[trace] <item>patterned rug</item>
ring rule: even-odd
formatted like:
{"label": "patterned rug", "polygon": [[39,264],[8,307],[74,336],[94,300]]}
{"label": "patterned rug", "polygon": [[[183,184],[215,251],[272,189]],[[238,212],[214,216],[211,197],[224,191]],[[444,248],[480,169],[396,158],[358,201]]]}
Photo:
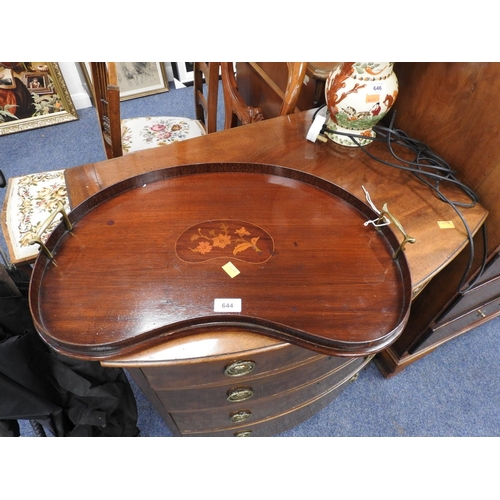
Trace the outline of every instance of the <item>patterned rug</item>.
{"label": "patterned rug", "polygon": [[[2,222],[11,261],[15,264],[31,262],[35,259],[39,252],[39,245],[29,243],[35,238],[43,224],[55,210],[59,201],[63,203],[67,214],[70,210],[69,201],[64,176],[64,170],[57,170],[10,178],[8,182],[7,192],[2,214],[3,218]],[[60,214],[46,230],[41,237],[44,242],[59,223],[61,216]]]}

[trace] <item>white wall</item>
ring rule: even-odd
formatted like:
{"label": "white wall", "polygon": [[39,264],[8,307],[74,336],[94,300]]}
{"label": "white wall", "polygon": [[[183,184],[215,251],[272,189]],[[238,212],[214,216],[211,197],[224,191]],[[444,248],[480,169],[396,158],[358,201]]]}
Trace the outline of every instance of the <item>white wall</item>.
{"label": "white wall", "polygon": [[84,108],[91,107],[92,105],[90,98],[90,92],[87,86],[84,75],[80,66],[80,63],[70,62],[59,62],[59,66],[63,75],[67,88],[71,95],[76,110]]}

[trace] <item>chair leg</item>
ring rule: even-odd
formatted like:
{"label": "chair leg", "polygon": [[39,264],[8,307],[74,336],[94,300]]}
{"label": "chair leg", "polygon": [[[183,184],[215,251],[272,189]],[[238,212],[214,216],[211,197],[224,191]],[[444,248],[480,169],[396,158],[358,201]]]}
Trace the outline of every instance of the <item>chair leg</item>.
{"label": "chair leg", "polygon": [[32,427],[36,437],[47,437],[44,429],[42,425],[38,422],[34,420],[31,420],[29,421]]}

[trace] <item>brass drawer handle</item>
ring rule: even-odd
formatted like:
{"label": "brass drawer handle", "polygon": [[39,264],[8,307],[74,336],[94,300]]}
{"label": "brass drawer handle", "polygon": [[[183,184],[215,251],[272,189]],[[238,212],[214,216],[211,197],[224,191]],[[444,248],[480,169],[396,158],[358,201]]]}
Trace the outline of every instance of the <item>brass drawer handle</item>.
{"label": "brass drawer handle", "polygon": [[247,431],[242,431],[234,434],[235,437],[250,437],[252,435],[252,431],[250,430],[245,430]]}
{"label": "brass drawer handle", "polygon": [[239,423],[243,422],[247,420],[252,416],[251,411],[247,410],[242,410],[230,414],[229,416],[231,423]]}
{"label": "brass drawer handle", "polygon": [[255,362],[247,360],[248,361],[237,361],[232,363],[225,368],[224,373],[226,376],[233,377],[237,377],[249,374],[255,367]]}
{"label": "brass drawer handle", "polygon": [[250,388],[234,388],[236,389],[232,389],[227,392],[227,400],[231,402],[239,402],[244,401],[250,399],[253,395],[253,390]]}

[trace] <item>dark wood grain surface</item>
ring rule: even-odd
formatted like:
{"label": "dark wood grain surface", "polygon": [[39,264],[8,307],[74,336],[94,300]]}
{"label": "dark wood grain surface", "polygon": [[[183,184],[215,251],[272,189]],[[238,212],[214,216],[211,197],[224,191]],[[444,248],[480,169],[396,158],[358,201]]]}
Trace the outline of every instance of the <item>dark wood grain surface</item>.
{"label": "dark wood grain surface", "polygon": [[[430,189],[409,173],[385,165],[370,158],[362,151],[337,145],[330,141],[326,144],[309,142],[305,138],[311,123],[313,112],[309,111],[276,118],[169,145],[168,148],[151,149],[104,162],[84,165],[66,170],[68,192],[72,206],[76,206],[91,195],[128,177],[153,170],[180,165],[209,162],[251,162],[273,164],[307,172],[335,183],[365,202],[364,186],[379,210],[385,202],[406,229],[418,241],[413,245],[407,245],[405,252],[410,268],[414,290],[418,290],[451,261],[468,245],[467,236],[460,218],[450,206],[437,199]],[[487,217],[487,211],[478,203],[475,207],[463,209],[463,215],[472,233],[475,234]],[[387,160],[392,160],[384,144],[374,143],[368,147],[369,152]],[[470,201],[462,194],[444,186],[444,190],[457,200]],[[441,229],[438,221],[452,221],[453,229]]]}
{"label": "dark wood grain surface", "polygon": [[[498,86],[500,75],[500,62],[424,62],[420,63],[402,62],[394,65],[399,80],[400,92],[392,111],[395,115],[395,126],[403,130],[411,136],[423,141],[436,153],[447,161],[459,179],[475,192],[483,208],[489,211],[485,226],[486,240],[481,232],[476,234],[474,239],[475,255],[464,289],[473,286],[476,275],[482,267],[485,252],[491,270],[500,250],[500,213],[498,199],[500,184],[500,167],[498,141],[500,123],[497,118],[497,111],[500,105]],[[396,374],[443,343],[499,315],[498,296],[494,282],[481,287],[476,296],[481,295],[483,301],[468,302],[469,293],[459,294],[461,280],[471,253],[466,249],[434,277],[412,304],[411,318],[404,332],[396,342],[377,358],[382,372],[387,375]],[[439,328],[433,333],[442,318],[452,314],[456,309],[465,308],[467,303],[471,311],[443,328]],[[465,208],[462,213],[467,216],[469,211]],[[490,273],[490,279],[499,274]]]}
{"label": "dark wood grain surface", "polygon": [[[405,253],[410,270],[414,294],[419,293],[429,281],[454,260],[468,245],[467,236],[461,221],[455,212],[446,204],[437,199],[426,186],[409,173],[389,167],[370,158],[362,151],[344,147],[331,143],[312,143],[304,139],[313,117],[313,112],[309,111],[263,121],[259,123],[224,131],[161,148],[140,152],[104,162],[84,165],[66,170],[65,174],[71,203],[75,207],[97,192],[135,175],[160,169],[201,162],[251,162],[275,164],[310,173],[339,185],[365,202],[364,185],[378,208],[385,202],[417,243],[406,246]],[[116,362],[130,364],[151,362],[209,356],[213,358],[225,353],[233,353],[278,346],[280,342],[265,336],[252,334],[234,336],[231,332],[211,331],[196,338],[200,341],[178,339],[170,341],[155,349],[146,349],[141,353],[119,358]],[[476,233],[486,219],[488,213],[480,204],[461,211],[472,233]],[[386,159],[391,159],[384,144],[374,143],[367,148],[369,152]],[[452,221],[454,229],[440,229],[438,221]],[[462,194],[452,193],[458,200]],[[401,241],[401,236],[396,229],[395,234]]]}
{"label": "dark wood grain surface", "polygon": [[[362,356],[377,352],[393,341],[402,330],[408,317],[411,299],[411,282],[404,252],[393,258],[399,247],[398,240],[387,226],[379,230],[364,222],[378,218],[373,210],[346,191],[322,179],[299,171],[261,164],[200,164],[146,173],[113,186],[93,196],[71,213],[73,231],[65,231],[62,224],[46,244],[54,254],[53,261],[42,255],[37,261],[32,279],[31,304],[38,331],[51,345],[74,354],[101,357],[109,357],[176,337],[189,335],[202,328],[245,325],[247,329],[329,354]],[[215,310],[214,299],[241,299],[241,311]],[[228,263],[238,270],[236,276],[222,268]]]}
{"label": "dark wood grain surface", "polygon": [[457,63],[397,63],[395,67],[400,83],[401,93],[396,103],[396,126],[425,142],[438,154],[445,158],[458,173],[459,178],[476,192],[482,205],[490,211],[487,224],[489,234],[488,245],[488,253],[498,252],[500,248],[500,213],[498,199],[498,194],[500,183],[500,167],[498,141],[500,130],[498,111],[500,104],[500,94],[497,89],[500,76],[500,63],[474,62]]}

